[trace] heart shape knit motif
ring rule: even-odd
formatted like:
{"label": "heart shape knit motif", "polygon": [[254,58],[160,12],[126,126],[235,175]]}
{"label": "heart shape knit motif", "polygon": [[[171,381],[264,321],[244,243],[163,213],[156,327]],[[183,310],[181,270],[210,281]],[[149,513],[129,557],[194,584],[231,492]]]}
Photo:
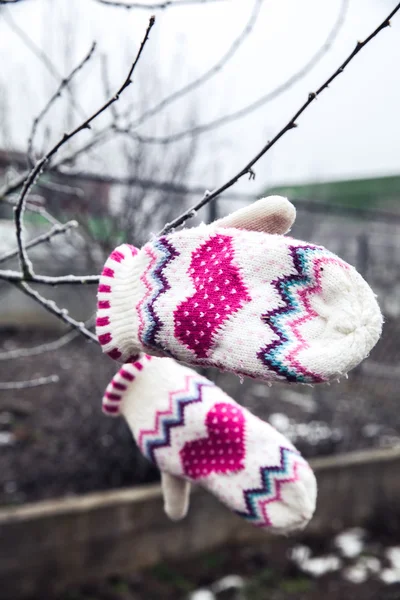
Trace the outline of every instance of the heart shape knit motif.
{"label": "heart shape knit motif", "polygon": [[189,271],[195,291],[194,295],[188,298],[180,304],[174,312],[175,328],[175,336],[200,358],[207,358],[214,343],[214,338],[229,318],[251,299],[234,259],[234,247],[232,237],[223,235],[215,235],[193,253]]}
{"label": "heart shape knit motif", "polygon": [[244,437],[245,427],[245,416],[239,407],[228,403],[218,403],[207,413],[206,422],[208,437],[186,443],[180,452],[181,459],[185,475],[193,479],[205,478],[212,473],[225,473],[241,471],[244,467],[245,449]]}

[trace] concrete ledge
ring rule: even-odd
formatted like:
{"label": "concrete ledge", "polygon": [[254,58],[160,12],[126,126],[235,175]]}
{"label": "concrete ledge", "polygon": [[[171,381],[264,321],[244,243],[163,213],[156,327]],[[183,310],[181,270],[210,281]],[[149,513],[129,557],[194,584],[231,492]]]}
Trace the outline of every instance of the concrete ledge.
{"label": "concrete ledge", "polygon": [[328,469],[336,469],[344,467],[348,467],[359,464],[373,464],[377,462],[381,463],[400,460],[400,447],[397,448],[359,451],[320,458],[315,459],[310,462],[315,472]]}
{"label": "concrete ledge", "polygon": [[[265,540],[267,534],[247,524],[227,510],[210,495],[200,490],[193,492],[188,517],[179,523],[170,522],[163,513],[161,491],[158,485],[135,488],[8,508],[0,509],[0,563],[1,599],[16,600],[34,595],[41,596],[56,594],[69,585],[80,582],[100,579],[112,574],[129,573],[167,559],[178,559],[228,543]],[[318,508],[315,516],[306,531],[308,535],[327,535],[346,527],[365,524],[380,512],[397,510],[400,503],[400,449],[394,449],[354,453],[313,460],[319,486]],[[273,545],[276,538],[268,537]]]}

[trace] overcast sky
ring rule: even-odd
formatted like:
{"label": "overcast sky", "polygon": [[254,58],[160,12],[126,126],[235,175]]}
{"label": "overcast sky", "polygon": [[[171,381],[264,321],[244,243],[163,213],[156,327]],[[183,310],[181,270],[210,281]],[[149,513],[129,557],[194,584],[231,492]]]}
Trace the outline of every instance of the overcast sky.
{"label": "overcast sky", "polygon": [[[256,166],[257,182],[242,181],[239,189],[249,193],[257,191],[266,183],[309,181],[400,173],[400,122],[398,110],[400,103],[400,14],[393,19],[393,26],[383,31],[300,119],[298,128],[288,133]],[[180,115],[194,106],[200,123],[240,108],[279,85],[308,61],[325,40],[340,10],[341,0],[264,0],[255,29],[223,72],[170,109],[170,129],[179,131],[182,126]],[[395,0],[350,0],[345,24],[333,47],[316,68],[292,89],[247,117],[202,136],[202,155],[192,179],[197,182],[207,171],[207,183],[218,184],[245,164],[260,148],[293,114],[310,91],[316,89],[353,48],[357,40],[365,37],[395,5]],[[61,72],[66,73],[65,62],[73,64],[83,56],[94,39],[98,40],[99,52],[108,53],[112,83],[118,85],[144,31],[150,14],[145,11],[129,11],[101,6],[93,0],[28,0],[7,10],[14,20],[39,46],[44,47]],[[226,0],[213,4],[171,9],[157,13],[156,27],[140,64],[140,77],[150,80],[162,79],[162,92],[158,100],[211,67],[223,54],[245,25],[255,4],[249,0]],[[31,120],[56,84],[44,71],[42,64],[20,40],[0,14],[0,59],[2,66],[0,80],[7,91],[12,109],[11,123],[14,143],[23,148]],[[94,109],[100,100],[93,69],[79,88],[80,102],[85,110]],[[60,45],[60,22],[70,28],[70,57]],[[140,102],[141,88],[133,86],[126,93]],[[157,133],[157,118],[151,123],[151,133]]]}

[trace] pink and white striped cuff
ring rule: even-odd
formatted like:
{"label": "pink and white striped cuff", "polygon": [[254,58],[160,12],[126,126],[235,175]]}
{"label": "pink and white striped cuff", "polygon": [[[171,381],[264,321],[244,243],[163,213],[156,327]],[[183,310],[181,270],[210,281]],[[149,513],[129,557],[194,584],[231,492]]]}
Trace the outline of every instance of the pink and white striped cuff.
{"label": "pink and white striped cuff", "polygon": [[142,354],[139,359],[124,365],[115,375],[107,387],[102,400],[102,412],[108,416],[118,417],[121,412],[121,404],[123,400],[124,394],[130,383],[134,381],[139,371],[142,371],[148,361],[149,361],[153,358],[146,354]]}
{"label": "pink and white striped cuff", "polygon": [[137,337],[136,315],[135,306],[136,305],[133,284],[135,280],[136,263],[134,259],[138,253],[138,249],[131,245],[125,244],[115,249],[108,258],[101,274],[98,290],[96,333],[103,351],[113,359],[123,363],[135,361],[138,357],[139,353],[132,355],[131,351],[132,345]]}

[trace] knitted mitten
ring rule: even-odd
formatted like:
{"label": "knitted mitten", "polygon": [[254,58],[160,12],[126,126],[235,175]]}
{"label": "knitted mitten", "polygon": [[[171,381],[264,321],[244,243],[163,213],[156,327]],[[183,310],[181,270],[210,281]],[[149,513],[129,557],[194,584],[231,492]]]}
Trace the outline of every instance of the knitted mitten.
{"label": "knitted mitten", "polygon": [[324,248],[283,236],[294,220],[295,208],[283,197],[269,197],[212,224],[174,232],[149,242],[140,251],[126,243],[114,250],[107,261],[101,276],[98,291],[97,335],[103,350],[116,360],[127,362],[142,350],[152,355],[173,357],[187,364],[209,366],[264,380],[284,380],[303,383],[317,383],[339,378],[366,357],[381,335],[382,317],[372,290],[355,269]]}
{"label": "knitted mitten", "polygon": [[316,500],[316,481],[310,467],[290,442],[272,427],[239,405],[211,382],[194,371],[167,358],[158,358],[143,355],[136,362],[125,364],[116,375],[108,386],[103,399],[103,412],[112,415],[123,414],[142,453],[160,468],[166,513],[174,520],[184,517],[188,509],[190,482],[198,483],[212,493],[229,508],[254,525],[280,534],[304,528],[314,512]]}

